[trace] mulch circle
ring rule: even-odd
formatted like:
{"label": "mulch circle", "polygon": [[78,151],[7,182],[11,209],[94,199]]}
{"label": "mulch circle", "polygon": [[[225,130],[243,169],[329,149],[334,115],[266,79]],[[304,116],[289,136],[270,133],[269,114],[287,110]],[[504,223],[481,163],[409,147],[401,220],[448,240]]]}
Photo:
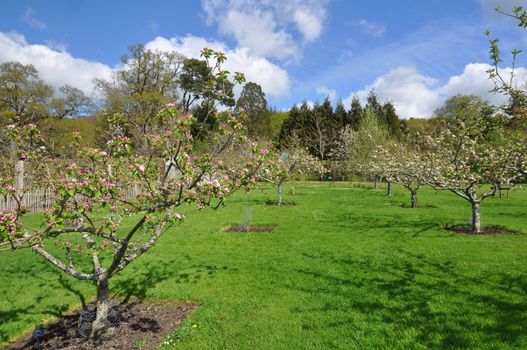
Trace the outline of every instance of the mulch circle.
{"label": "mulch circle", "polygon": [[109,330],[101,339],[93,340],[87,340],[78,334],[77,327],[80,311],[64,316],[56,322],[37,330],[41,333],[38,340],[33,334],[11,345],[10,350],[48,350],[55,349],[78,350],[90,350],[97,349],[106,350],[129,349],[139,348],[143,350],[150,350],[157,349],[166,337],[175,331],[175,328],[198,306],[194,304],[178,302],[132,302],[122,305],[121,323],[118,328]]}
{"label": "mulch circle", "polygon": [[268,233],[273,232],[274,228],[273,226],[251,225],[248,226],[244,225],[233,225],[224,229],[223,232],[232,233]]}
{"label": "mulch circle", "polygon": [[482,228],[482,233],[476,233],[472,232],[471,227],[467,225],[458,225],[450,226],[446,225],[445,229],[459,234],[472,235],[503,235],[518,234],[518,232],[498,227],[486,227]]}
{"label": "mulch circle", "polygon": [[[417,208],[413,208],[416,209],[420,209],[418,208],[427,209],[434,208],[438,208],[438,207],[434,205],[430,205],[426,204],[428,205],[418,205]],[[412,208],[411,205],[405,204],[401,204],[400,207],[405,208]]]}
{"label": "mulch circle", "polygon": [[265,203],[266,205],[273,206],[295,206],[297,205],[296,202],[288,202],[284,201],[280,202],[271,200],[267,200]]}

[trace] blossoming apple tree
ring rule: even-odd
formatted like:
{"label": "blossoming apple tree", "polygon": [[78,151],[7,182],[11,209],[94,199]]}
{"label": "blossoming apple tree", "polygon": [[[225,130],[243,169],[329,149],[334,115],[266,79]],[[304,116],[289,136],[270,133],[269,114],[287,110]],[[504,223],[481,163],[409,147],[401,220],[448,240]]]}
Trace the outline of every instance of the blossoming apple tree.
{"label": "blossoming apple tree", "polygon": [[380,174],[386,179],[388,183],[395,183],[399,184],[405,188],[410,192],[410,208],[417,208],[418,204],[417,192],[422,186],[426,184],[425,175],[427,169],[422,154],[418,149],[410,147],[404,143],[391,141],[384,146],[380,146],[374,151],[370,167],[376,173]]}
{"label": "blossoming apple tree", "polygon": [[284,205],[283,196],[283,184],[296,174],[309,174],[307,173],[323,174],[326,172],[322,161],[310,154],[306,149],[301,147],[292,140],[293,145],[279,154],[274,154],[274,156],[268,160],[268,165],[261,177],[261,180],[273,183],[277,189],[277,198],[276,205]]}
{"label": "blossoming apple tree", "polygon": [[[91,281],[97,287],[96,316],[91,328],[91,336],[95,337],[105,332],[109,324],[108,316],[111,306],[109,295],[110,279],[151,248],[170,227],[184,219],[179,209],[185,204],[202,209],[208,207],[217,208],[223,204],[225,198],[236,190],[252,185],[267,156],[256,144],[248,145],[236,112],[228,108],[215,114],[220,127],[209,135],[207,144],[198,150],[194,148],[191,129],[196,121],[192,115],[182,113],[169,103],[152,121],[152,125],[141,136],[147,146],[139,153],[130,139],[117,131],[104,149],[86,148],[74,145],[76,157],[64,166],[53,165],[56,160],[45,157],[46,150],[33,140],[38,139],[38,131],[32,126],[21,129],[13,127],[9,134],[23,151],[29,176],[41,186],[53,190],[52,205],[44,212],[42,227],[27,226],[23,219],[25,212],[20,203],[25,191],[17,191],[11,170],[0,174],[0,195],[13,197],[19,204],[13,211],[0,211],[0,250],[5,251],[27,248],[32,250],[57,269],[81,281]],[[212,104],[222,100],[222,84],[241,83],[244,76],[238,73],[232,75],[220,68],[225,58],[223,54],[205,48],[202,53],[214,71],[214,82],[208,85],[208,93],[204,95]],[[235,164],[221,161],[221,155],[241,149],[249,150],[249,157]],[[139,190],[139,195],[131,197],[128,190],[133,187]],[[114,130],[119,130],[116,117]]]}
{"label": "blossoming apple tree", "polygon": [[507,140],[506,118],[503,114],[489,113],[482,113],[478,110],[466,110],[447,121],[438,136],[426,136],[426,143],[429,150],[426,154],[427,170],[425,177],[427,182],[435,188],[449,191],[457,195],[470,203],[472,209],[471,232],[476,233],[482,233],[480,206],[483,200],[494,195],[501,186],[513,183],[519,174],[516,165],[522,155]]}

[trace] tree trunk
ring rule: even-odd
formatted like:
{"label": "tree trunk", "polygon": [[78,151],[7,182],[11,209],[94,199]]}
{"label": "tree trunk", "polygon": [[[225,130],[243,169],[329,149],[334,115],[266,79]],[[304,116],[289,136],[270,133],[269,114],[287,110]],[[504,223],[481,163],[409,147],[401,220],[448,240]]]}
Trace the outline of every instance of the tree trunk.
{"label": "tree trunk", "polygon": [[283,201],[282,194],[283,186],[281,182],[278,186],[278,196],[277,205],[282,205]]}
{"label": "tree trunk", "polygon": [[475,233],[481,233],[481,228],[480,207],[480,203],[479,201],[475,201],[471,203],[472,205],[472,232]]}
{"label": "tree trunk", "polygon": [[95,338],[99,336],[104,333],[107,329],[109,325],[108,318],[108,313],[110,309],[109,290],[108,283],[109,281],[107,276],[104,276],[96,282],[97,290],[96,313],[96,317],[92,324],[91,338]]}
{"label": "tree trunk", "polygon": [[387,181],[387,196],[392,196],[392,183],[389,181]]}
{"label": "tree trunk", "polygon": [[376,175],[374,180],[375,182],[375,189],[378,189],[379,185],[379,177],[377,176]]}
{"label": "tree trunk", "polygon": [[415,191],[410,191],[411,193],[411,208],[417,208],[418,205],[417,200],[417,192]]}

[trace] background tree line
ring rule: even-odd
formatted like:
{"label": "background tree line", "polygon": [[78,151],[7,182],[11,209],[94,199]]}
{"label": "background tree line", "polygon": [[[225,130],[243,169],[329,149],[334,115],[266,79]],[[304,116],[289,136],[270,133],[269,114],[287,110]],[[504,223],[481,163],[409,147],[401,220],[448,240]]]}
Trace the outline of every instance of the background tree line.
{"label": "background tree line", "polygon": [[[284,116],[268,110],[265,95],[259,85],[250,82],[245,85],[237,102],[230,81],[212,73],[216,67],[205,59],[188,58],[176,52],[161,52],[148,50],[142,45],[130,46],[130,52],[122,57],[123,68],[115,72],[111,79],[96,79],[94,92],[91,97],[79,89],[67,85],[56,90],[40,78],[39,73],[33,65],[11,62],[0,64],[0,127],[4,128],[8,125],[24,126],[30,124],[36,125],[44,138],[47,147],[57,155],[67,156],[68,146],[71,142],[71,130],[82,133],[84,145],[101,146],[112,138],[115,131],[110,126],[117,118],[122,132],[131,138],[135,147],[142,147],[143,142],[138,135],[145,134],[162,108],[172,104],[183,113],[192,114],[196,119],[191,131],[192,137],[198,141],[206,141],[208,132],[218,128],[218,110],[209,102],[211,93],[218,97],[223,106],[234,107],[248,116],[245,125],[254,137],[274,138],[273,134],[277,134]],[[0,136],[0,149],[4,155],[10,148],[3,132]],[[217,64],[221,64],[226,57],[220,56]],[[230,72],[222,71],[224,75]]]}
{"label": "background tree line", "polygon": [[[152,121],[162,108],[168,104],[173,104],[183,113],[190,113],[197,119],[190,132],[197,145],[206,143],[208,132],[218,128],[217,110],[207,102],[211,93],[217,94],[224,106],[234,107],[238,115],[245,115],[244,124],[251,139],[270,141],[278,150],[286,150],[293,139],[296,144],[321,161],[327,163],[325,167],[331,175],[362,175],[361,164],[367,164],[373,148],[389,140],[411,143],[420,135],[430,134],[437,130],[442,120],[452,119],[454,115],[476,108],[489,117],[493,114],[493,107],[478,97],[469,95],[460,95],[452,97],[436,110],[432,118],[400,120],[393,103],[389,100],[381,102],[373,89],[369,94],[364,104],[355,96],[348,107],[340,99],[334,106],[328,98],[311,106],[306,102],[298,106],[294,106],[287,112],[280,112],[270,108],[262,87],[254,82],[246,82],[236,100],[232,84],[218,78],[211,73],[213,69],[205,59],[188,58],[175,52],[162,52],[147,50],[141,45],[130,46],[130,52],[122,57],[123,68],[115,72],[110,79],[99,79],[95,81],[95,94],[91,97],[75,87],[67,86],[55,89],[43,81],[34,67],[16,62],[7,62],[0,65],[0,127],[10,124],[24,125],[32,123],[37,125],[46,142],[46,146],[58,155],[67,156],[72,131],[81,132],[84,145],[102,146],[113,137],[114,130],[108,125],[117,118],[124,134],[131,138],[135,147],[144,147],[144,141],[137,136],[147,132],[146,126],[152,127]],[[355,146],[355,164],[352,170],[342,162],[345,133],[355,133],[356,138],[362,140],[360,145]],[[508,120],[508,128],[525,132],[519,116],[511,114]],[[0,134],[0,145],[3,154],[14,153]]]}

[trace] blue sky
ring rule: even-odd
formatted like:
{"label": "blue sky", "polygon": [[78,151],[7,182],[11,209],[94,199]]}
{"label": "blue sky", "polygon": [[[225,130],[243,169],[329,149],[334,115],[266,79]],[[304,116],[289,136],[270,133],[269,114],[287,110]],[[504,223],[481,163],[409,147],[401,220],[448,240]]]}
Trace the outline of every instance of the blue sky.
{"label": "blue sky", "polygon": [[[526,47],[526,30],[516,28],[514,21],[494,13],[494,7],[511,8],[514,4],[527,5],[527,0],[397,0],[360,1],[342,0],[209,0],[197,1],[47,0],[5,0],[0,3],[0,62],[12,60],[35,64],[44,79],[55,86],[70,84],[92,93],[94,77],[109,78],[114,70],[121,68],[120,58],[131,44],[144,43],[149,48],[159,50],[175,50],[187,56],[197,56],[201,48],[206,46],[226,52],[228,58],[227,69],[244,71],[248,78],[262,85],[271,105],[284,110],[304,100],[313,102],[329,96],[334,100],[342,98],[347,105],[354,94],[364,99],[369,89],[374,88],[381,99],[391,99],[402,117],[426,117],[449,96],[458,93],[474,93],[495,103],[503,102],[503,98],[487,93],[491,86],[485,72],[488,67],[488,44],[483,33],[487,30],[500,37],[504,50]],[[518,72],[519,81],[525,81],[527,73],[522,67]],[[527,66],[527,57],[521,57],[519,66]]]}

